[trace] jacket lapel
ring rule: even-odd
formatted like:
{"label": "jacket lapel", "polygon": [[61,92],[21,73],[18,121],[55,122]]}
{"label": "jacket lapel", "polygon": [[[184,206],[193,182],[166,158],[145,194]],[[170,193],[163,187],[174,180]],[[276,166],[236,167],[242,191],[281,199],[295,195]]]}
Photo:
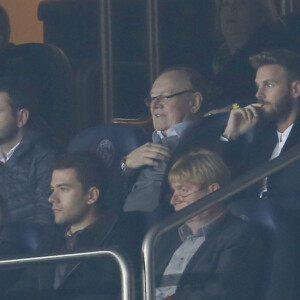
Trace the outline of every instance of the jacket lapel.
{"label": "jacket lapel", "polygon": [[285,151],[291,148],[296,145],[300,142],[300,118],[298,118],[295,122],[293,126],[289,136],[282,150],[283,151]]}
{"label": "jacket lapel", "polygon": [[[105,246],[105,242],[107,238],[110,234],[118,220],[118,216],[110,213],[104,213],[99,219],[92,227],[83,233],[78,241],[76,248],[73,252],[78,252],[95,251]],[[59,283],[56,288],[59,289],[63,284],[71,275],[75,271],[80,267],[83,262],[79,261],[80,262],[67,262],[67,271],[65,275],[61,279]],[[53,274],[51,281],[53,288],[56,265],[54,265],[52,274]]]}

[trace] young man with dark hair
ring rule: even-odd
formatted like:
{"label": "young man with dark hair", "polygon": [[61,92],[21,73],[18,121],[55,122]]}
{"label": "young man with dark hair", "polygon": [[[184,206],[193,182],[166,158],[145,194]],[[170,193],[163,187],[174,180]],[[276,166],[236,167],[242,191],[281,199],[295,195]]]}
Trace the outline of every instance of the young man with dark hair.
{"label": "young man with dark hair", "polygon": [[[143,222],[134,214],[119,216],[108,211],[102,206],[102,198],[105,192],[105,186],[106,168],[96,155],[89,153],[83,152],[81,153],[69,153],[62,156],[55,163],[51,183],[52,193],[49,198],[55,218],[55,223],[61,226],[61,231],[46,239],[40,251],[44,253],[68,253],[94,251],[102,249],[115,248],[132,259],[135,268],[139,265],[141,240],[143,235],[142,226]],[[8,295],[14,299],[24,299],[22,295],[26,295],[27,299],[109,299],[114,300],[119,298],[121,280],[120,271],[116,262],[110,256],[85,260],[57,263],[53,265],[41,265],[36,268],[30,268],[25,279],[12,288]]]}
{"label": "young man with dark hair", "polygon": [[[237,170],[237,173],[258,165],[268,160],[275,158],[288,149],[300,142],[300,122],[299,118],[300,104],[300,55],[296,53],[285,50],[273,50],[250,57],[250,62],[257,70],[255,82],[257,86],[257,103],[252,104],[242,108],[232,110],[222,138],[224,141],[223,145],[229,148],[233,160],[241,159],[237,162],[237,166],[241,165],[244,169]],[[300,212],[300,193],[298,179],[295,172],[300,172],[300,167],[297,162],[269,177],[258,187],[257,195],[264,199],[269,198],[272,202],[291,214],[297,216]],[[245,153],[240,153],[241,149],[239,143],[245,134],[249,133],[253,129],[253,138],[251,142],[247,147]]]}
{"label": "young man with dark hair", "polygon": [[[229,120],[222,137],[222,145],[225,155],[234,167],[235,177],[252,168],[257,167],[263,163],[276,158],[300,142],[300,54],[286,50],[272,50],[250,57],[251,65],[257,69],[255,81],[257,88],[256,98],[258,102],[242,108],[231,110]],[[281,222],[280,228],[287,224],[288,229],[285,236],[291,235],[296,245],[296,262],[299,262],[300,248],[300,221],[300,187],[299,183],[300,171],[300,162],[296,161],[265,179],[250,190],[247,201],[242,209],[241,213],[247,213],[254,201],[269,201],[278,215]],[[300,272],[300,263],[297,267],[296,279],[298,280]],[[294,299],[299,299],[300,291]],[[291,258],[293,253],[291,248]],[[243,138],[248,135],[247,139]]]}
{"label": "young man with dark hair", "polygon": [[7,220],[11,222],[32,222],[44,225],[53,224],[53,218],[50,206],[47,200],[50,194],[51,165],[59,152],[58,148],[53,142],[48,132],[41,127],[37,120],[37,114],[38,88],[29,83],[24,78],[8,77],[6,78],[0,78],[0,181],[0,189],[7,207]]}

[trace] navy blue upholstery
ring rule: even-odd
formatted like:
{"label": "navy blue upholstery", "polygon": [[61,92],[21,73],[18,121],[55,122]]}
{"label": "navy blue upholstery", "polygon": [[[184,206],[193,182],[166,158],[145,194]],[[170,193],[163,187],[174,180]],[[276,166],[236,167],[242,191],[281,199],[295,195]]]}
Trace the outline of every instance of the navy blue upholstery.
{"label": "navy blue upholstery", "polygon": [[146,133],[140,128],[136,126],[127,124],[108,124],[104,125],[100,125],[84,130],[71,139],[70,143],[68,148],[69,152],[82,151],[90,151],[99,155],[106,163],[108,167],[113,167],[119,164],[121,158],[146,142]]}
{"label": "navy blue upholstery", "polygon": [[266,230],[266,238],[268,241],[270,247],[270,251],[268,259],[268,266],[265,281],[263,284],[263,294],[261,300],[288,300],[293,299],[293,292],[295,273],[295,252],[294,243],[290,232],[289,232],[285,218],[280,210],[276,209],[268,200],[254,199],[248,200],[247,202],[239,201],[234,202],[231,206],[229,203],[229,207],[233,214],[237,215],[246,220],[256,222],[264,226]]}
{"label": "navy blue upholstery", "polygon": [[46,232],[40,225],[32,223],[23,223],[7,223],[3,225],[1,232],[0,238],[2,247],[0,251],[3,255],[13,255],[13,254],[22,256],[22,255],[35,253],[40,245],[42,238]]}
{"label": "navy blue upholstery", "polygon": [[39,114],[56,135],[62,140],[69,136],[69,119],[71,116],[72,107],[71,103],[73,84],[72,69],[69,60],[62,50],[53,45],[40,43],[28,43],[9,46],[0,53],[0,76],[23,76],[34,83],[39,89],[41,100],[39,104]]}

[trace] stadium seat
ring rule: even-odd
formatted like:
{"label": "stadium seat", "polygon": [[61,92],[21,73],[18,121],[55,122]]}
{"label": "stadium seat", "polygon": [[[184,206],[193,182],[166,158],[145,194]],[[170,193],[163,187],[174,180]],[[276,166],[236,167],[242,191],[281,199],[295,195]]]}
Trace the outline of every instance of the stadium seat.
{"label": "stadium seat", "polygon": [[73,83],[72,72],[71,66],[69,60],[62,50],[50,44],[34,43],[25,43],[27,44],[12,45],[0,53],[0,76],[21,76],[30,80],[39,87],[42,100],[39,106],[39,112],[41,117],[45,120],[47,125],[51,128],[55,135],[63,141],[68,137],[70,129],[68,123],[72,114],[72,108],[71,104]]}
{"label": "stadium seat", "polygon": [[146,133],[140,128],[136,126],[127,124],[116,124],[112,124],[100,125],[84,130],[71,139],[68,149],[70,152],[79,151],[90,151],[95,153],[101,157],[109,168],[112,168],[119,164],[121,158],[133,150],[146,142]]}

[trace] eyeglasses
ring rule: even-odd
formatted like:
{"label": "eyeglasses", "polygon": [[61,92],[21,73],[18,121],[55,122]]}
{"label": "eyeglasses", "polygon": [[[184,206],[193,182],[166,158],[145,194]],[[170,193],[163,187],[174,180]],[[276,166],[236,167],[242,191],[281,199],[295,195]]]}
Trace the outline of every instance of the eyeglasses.
{"label": "eyeglasses", "polygon": [[203,191],[203,189],[199,189],[201,190],[197,190],[187,194],[178,194],[175,196],[179,197],[183,198],[183,199],[190,196],[191,195],[196,193],[199,192]]}
{"label": "eyeglasses", "polygon": [[173,97],[181,95],[185,93],[190,93],[188,92],[194,93],[195,91],[191,89],[187,89],[189,90],[186,90],[169,95],[157,95],[159,96],[145,98],[144,101],[147,107],[149,107],[151,105],[152,101],[157,101],[161,102],[165,104],[168,100],[169,99],[173,98]]}

